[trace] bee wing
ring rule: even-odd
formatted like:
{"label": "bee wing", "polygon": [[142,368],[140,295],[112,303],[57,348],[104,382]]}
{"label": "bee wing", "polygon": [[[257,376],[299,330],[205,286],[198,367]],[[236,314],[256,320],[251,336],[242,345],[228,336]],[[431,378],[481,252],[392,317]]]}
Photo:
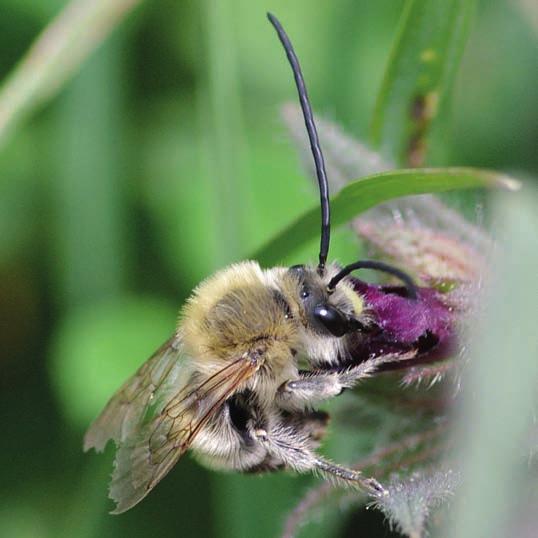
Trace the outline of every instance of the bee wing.
{"label": "bee wing", "polygon": [[112,513],[124,512],[142,500],[169,471],[190,446],[196,436],[213,416],[219,411],[226,399],[230,397],[246,379],[252,376],[257,369],[256,360],[246,355],[228,364],[203,382],[182,389],[163,406],[159,404],[154,408],[151,404],[147,406],[140,428],[131,431],[128,437],[120,442],[115,461],[115,467],[110,487],[110,497],[118,504]]}
{"label": "bee wing", "polygon": [[150,403],[157,393],[160,400],[166,399],[167,394],[173,391],[177,393],[180,375],[185,366],[181,360],[181,337],[175,334],[165,342],[137,371],[132,377],[125,382],[109,401],[101,413],[89,428],[84,437],[84,451],[94,447],[96,451],[102,451],[109,440],[114,440],[116,444],[122,443],[138,428]]}

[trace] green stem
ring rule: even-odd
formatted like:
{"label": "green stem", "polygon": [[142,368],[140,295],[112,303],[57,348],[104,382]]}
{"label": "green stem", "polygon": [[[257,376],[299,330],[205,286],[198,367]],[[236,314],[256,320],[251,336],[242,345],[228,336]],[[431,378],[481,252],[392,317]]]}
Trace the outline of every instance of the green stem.
{"label": "green stem", "polygon": [[16,127],[38,106],[55,95],[86,58],[107,36],[119,23],[123,17],[139,4],[141,0],[73,0],[60,13],[41,33],[23,58],[9,75],[0,88],[0,149],[4,146]]}
{"label": "green stem", "polygon": [[60,135],[57,178],[54,187],[57,219],[54,240],[55,255],[54,259],[59,302],[72,306],[101,298],[107,298],[119,292],[125,283],[125,254],[123,250],[121,172],[121,141],[124,136],[121,126],[121,83],[120,68],[121,48],[119,43],[113,41],[87,64],[70,88],[60,105],[58,131]]}
{"label": "green stem", "polygon": [[214,219],[218,226],[214,229],[218,236],[218,264],[222,265],[238,259],[244,252],[243,248],[246,226],[243,216],[245,212],[243,196],[245,192],[244,134],[242,120],[240,92],[235,40],[233,34],[233,15],[232,2],[226,1],[206,0],[203,4],[202,16],[207,42],[207,93],[203,95],[201,111],[206,129],[209,134],[208,140],[210,160],[206,165],[214,187]]}

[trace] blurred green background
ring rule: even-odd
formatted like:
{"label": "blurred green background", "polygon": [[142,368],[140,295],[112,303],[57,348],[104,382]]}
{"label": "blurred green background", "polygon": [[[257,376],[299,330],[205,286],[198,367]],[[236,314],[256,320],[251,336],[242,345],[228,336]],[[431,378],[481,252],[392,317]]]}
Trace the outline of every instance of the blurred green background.
{"label": "blurred green background", "polygon": [[[273,1],[143,1],[91,56],[55,98],[24,122],[0,149],[0,409],[4,431],[0,445],[0,537],[179,536],[277,536],[287,513],[316,479],[283,475],[262,477],[222,475],[206,471],[188,457],[136,508],[120,517],[106,515],[112,504],[105,498],[113,451],[100,456],[81,453],[82,433],[118,385],[173,331],[179,308],[195,284],[221,266],[246,256],[317,199],[279,118],[279,105],[296,97],[288,64],[264,13],[269,9],[279,16],[291,37],[301,60],[315,109],[366,141],[371,114],[404,3],[393,0]],[[440,140],[428,163],[489,167],[529,177],[538,176],[537,22],[524,1],[487,0],[480,2]],[[59,0],[0,0],[0,74],[5,78],[36,37],[66,3]],[[308,530],[310,536],[350,536],[369,529],[369,536],[388,536],[377,515],[339,514]],[[358,247],[346,229],[337,231],[332,255],[349,259]],[[284,264],[316,259],[316,246],[291,254]],[[335,456],[339,449],[334,443],[327,450]]]}

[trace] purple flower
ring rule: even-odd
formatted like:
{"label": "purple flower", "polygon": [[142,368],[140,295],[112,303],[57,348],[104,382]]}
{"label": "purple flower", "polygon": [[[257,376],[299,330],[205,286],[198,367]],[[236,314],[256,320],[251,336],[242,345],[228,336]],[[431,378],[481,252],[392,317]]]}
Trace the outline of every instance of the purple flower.
{"label": "purple flower", "polygon": [[406,288],[397,286],[384,286],[369,284],[358,279],[353,279],[355,289],[364,298],[366,310],[373,321],[373,330],[369,333],[355,336],[352,348],[352,361],[356,362],[391,353],[407,354],[416,351],[415,357],[396,363],[387,364],[384,368],[392,368],[447,358],[453,354],[457,348],[456,329],[457,321],[455,309],[446,302],[443,294],[433,288],[422,287],[418,289],[418,296],[416,300],[406,297]]}

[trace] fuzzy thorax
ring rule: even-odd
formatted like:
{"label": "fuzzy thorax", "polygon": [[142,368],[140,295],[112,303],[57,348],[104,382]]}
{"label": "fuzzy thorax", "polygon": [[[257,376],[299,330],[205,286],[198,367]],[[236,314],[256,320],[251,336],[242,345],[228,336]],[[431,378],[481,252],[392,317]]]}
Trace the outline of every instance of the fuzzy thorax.
{"label": "fuzzy thorax", "polygon": [[202,282],[194,291],[183,310],[180,322],[184,336],[184,341],[192,356],[196,357],[200,367],[222,366],[222,361],[227,362],[237,359],[246,354],[259,351],[263,354],[263,368],[275,373],[283,368],[290,361],[292,350],[296,343],[297,334],[292,324],[286,321],[286,312],[278,298],[270,277],[254,262],[243,262],[229,267]]}

